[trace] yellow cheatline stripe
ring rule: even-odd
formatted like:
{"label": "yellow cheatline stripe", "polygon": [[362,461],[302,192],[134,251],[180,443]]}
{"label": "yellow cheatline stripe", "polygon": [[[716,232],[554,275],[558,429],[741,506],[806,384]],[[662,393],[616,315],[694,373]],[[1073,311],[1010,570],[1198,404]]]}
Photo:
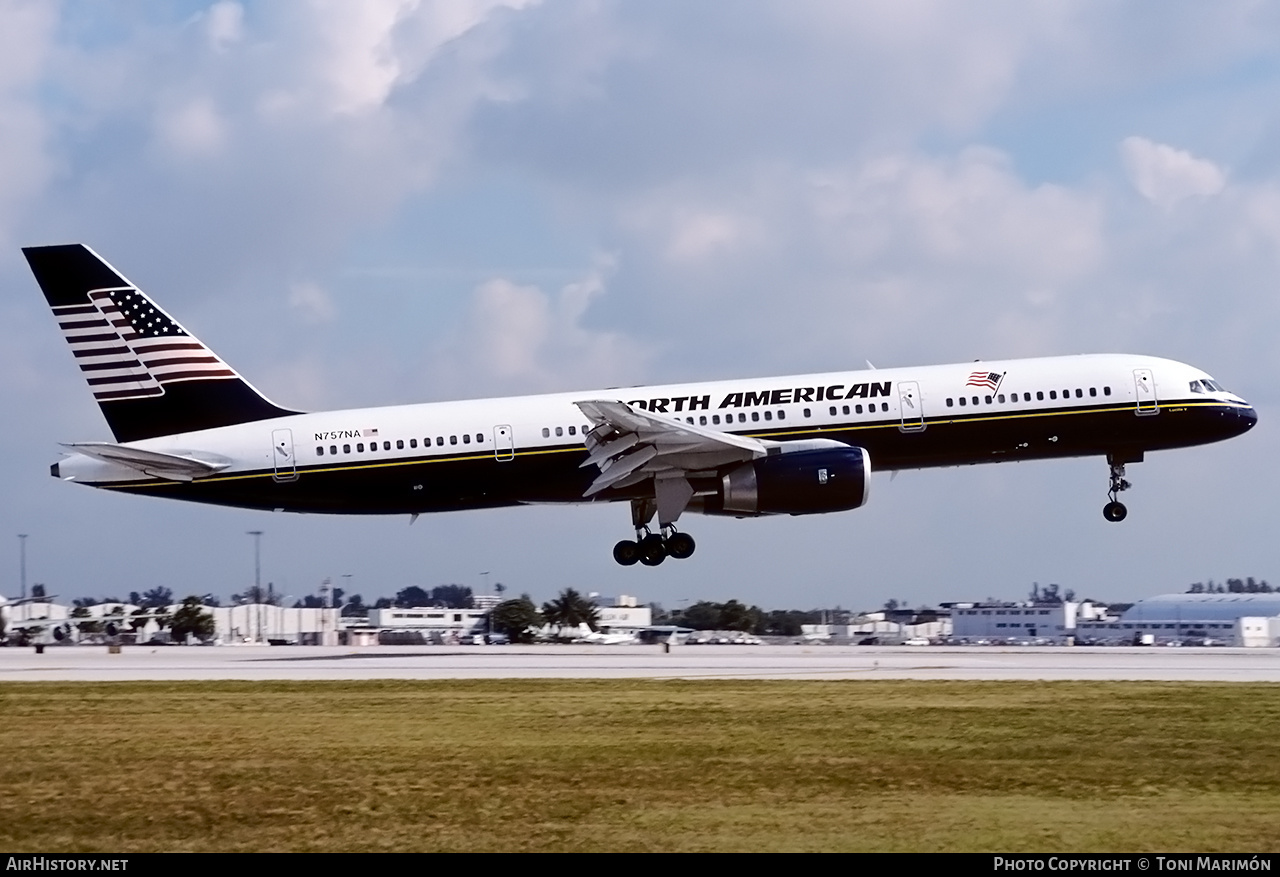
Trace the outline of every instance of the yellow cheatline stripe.
{"label": "yellow cheatline stripe", "polygon": [[[346,472],[371,469],[447,463],[476,460],[496,459],[494,453],[483,453],[470,455],[395,461],[326,467],[309,467],[301,469],[298,474]],[[216,476],[199,479],[199,483],[205,483],[268,478],[274,477],[274,471],[263,470],[255,472],[235,475]],[[127,487],[131,489],[143,487],[160,487],[193,483],[168,480],[157,480],[149,482],[131,482],[120,485],[101,485],[108,488]],[[585,448],[565,448],[515,452],[513,456],[527,456],[581,451],[585,452]],[[509,462],[508,459],[496,462]]]}
{"label": "yellow cheatline stripe", "polygon": [[[1109,407],[998,414],[987,416],[956,418],[925,418],[923,423],[941,425],[1026,419],[1058,416],[1137,411],[1137,406],[1125,402]],[[316,474],[490,459],[496,457],[492,452],[472,455],[338,466],[322,468],[304,468],[301,472]],[[817,426],[798,429],[768,431],[741,434],[752,438],[772,438],[791,435],[811,435],[824,432],[843,432],[890,428],[896,429],[902,424],[897,420],[839,426]],[[1194,407],[1206,407],[1240,409],[1249,407],[1232,403],[1187,401],[1157,404],[1156,409],[1180,409]],[[541,455],[571,453],[585,451],[585,447],[565,447],[549,449],[514,451],[513,458]],[[267,478],[273,477],[275,472],[265,471],[200,479],[200,483]],[[186,482],[157,480],[152,482],[133,482],[123,485],[100,485],[108,489],[122,488],[159,487],[192,483]]]}

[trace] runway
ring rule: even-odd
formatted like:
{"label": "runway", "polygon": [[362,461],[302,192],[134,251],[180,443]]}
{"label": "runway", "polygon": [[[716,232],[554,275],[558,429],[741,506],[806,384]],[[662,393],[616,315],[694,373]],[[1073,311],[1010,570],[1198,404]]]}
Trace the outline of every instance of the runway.
{"label": "runway", "polygon": [[276,647],[243,645],[216,647],[125,646],[119,654],[109,654],[105,646],[48,647],[42,655],[29,648],[0,648],[0,682],[39,681],[319,680],[556,678],[609,679],[778,679],[1059,680],[1140,680],[1163,681],[1280,682],[1280,649],[1158,648],[756,646],[673,646],[668,654],[659,646],[482,646]]}

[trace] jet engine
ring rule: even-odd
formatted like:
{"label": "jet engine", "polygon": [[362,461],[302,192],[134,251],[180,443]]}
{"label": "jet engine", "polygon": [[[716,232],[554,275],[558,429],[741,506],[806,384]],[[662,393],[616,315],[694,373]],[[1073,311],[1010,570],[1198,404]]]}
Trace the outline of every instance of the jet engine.
{"label": "jet engine", "polygon": [[802,515],[848,510],[862,506],[868,499],[870,472],[869,455],[863,447],[844,447],[778,453],[743,464],[721,476],[719,494],[706,504],[705,512],[746,516],[779,514]]}

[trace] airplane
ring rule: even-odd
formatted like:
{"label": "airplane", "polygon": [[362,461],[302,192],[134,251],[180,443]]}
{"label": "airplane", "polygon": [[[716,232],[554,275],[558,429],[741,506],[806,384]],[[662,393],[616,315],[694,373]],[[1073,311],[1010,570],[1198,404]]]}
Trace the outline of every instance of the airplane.
{"label": "airplane", "polygon": [[[634,644],[639,642],[638,636],[633,633],[605,633],[588,629],[572,640],[573,644],[615,645]],[[583,624],[579,629],[587,626]]]}
{"label": "airplane", "polygon": [[[0,642],[7,640],[8,626],[14,621],[6,611],[12,607],[26,605],[51,603],[57,595],[28,596],[13,598],[7,598],[0,594]],[[38,622],[46,621],[42,618]]]}
{"label": "airplane", "polygon": [[[100,632],[111,638],[117,637],[127,629],[137,632],[150,620],[168,617],[168,611],[151,611],[140,608],[130,612],[125,611],[123,605],[117,605],[115,610],[99,615],[78,616],[74,615],[61,618],[50,618],[46,616],[15,621],[8,619],[0,612],[0,640],[5,640],[10,626],[22,640],[48,643],[49,638],[59,643],[66,641],[75,630],[86,624],[98,627]],[[35,603],[51,603],[56,594],[47,597],[10,599],[0,596],[0,611],[9,606]]]}
{"label": "airplane", "polygon": [[1246,433],[1258,420],[1253,407],[1197,367],[1149,355],[1097,354],[866,370],[305,413],[274,404],[87,245],[25,247],[23,252],[116,440],[65,443],[68,454],[50,467],[53,477],[108,490],[255,509],[306,513],[407,514],[554,503],[629,502],[635,537],[614,545],[617,563],[653,565],[694,554],[695,541],[675,525],[684,512],[741,517],[818,514],[856,509],[867,502],[871,472],[1080,456],[1104,456],[1111,471],[1104,518],[1117,523],[1128,515],[1118,496],[1130,487],[1125,468],[1150,452],[1206,444]]}

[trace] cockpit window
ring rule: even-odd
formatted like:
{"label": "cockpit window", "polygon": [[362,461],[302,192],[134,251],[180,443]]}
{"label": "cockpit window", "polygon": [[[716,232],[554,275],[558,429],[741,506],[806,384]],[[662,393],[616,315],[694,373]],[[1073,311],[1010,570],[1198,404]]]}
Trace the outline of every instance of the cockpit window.
{"label": "cockpit window", "polygon": [[1200,380],[1190,381],[1190,391],[1194,393],[1203,393],[1204,389]]}

